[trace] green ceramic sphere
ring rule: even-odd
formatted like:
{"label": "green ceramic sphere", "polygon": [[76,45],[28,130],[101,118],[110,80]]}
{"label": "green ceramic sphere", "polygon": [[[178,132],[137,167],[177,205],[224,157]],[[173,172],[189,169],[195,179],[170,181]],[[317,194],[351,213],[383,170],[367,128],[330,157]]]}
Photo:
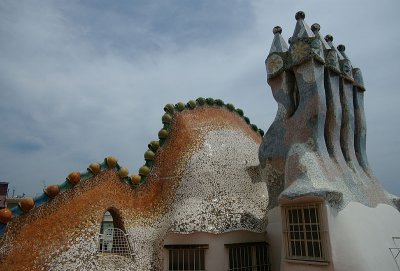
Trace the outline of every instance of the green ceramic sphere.
{"label": "green ceramic sphere", "polygon": [[153,151],[149,150],[147,150],[144,155],[145,160],[154,160],[155,154]]}
{"label": "green ceramic sphere", "polygon": [[167,113],[173,114],[175,110],[174,107],[174,105],[172,104],[168,104],[164,107],[164,111]]}
{"label": "green ceramic sphere", "polygon": [[214,105],[215,104],[215,100],[212,98],[206,98],[206,103],[209,105]]}
{"label": "green ceramic sphere", "polygon": [[178,102],[175,106],[175,108],[179,111],[183,111],[185,108],[185,104],[181,103],[183,102]]}
{"label": "green ceramic sphere", "polygon": [[235,110],[235,108],[233,104],[228,103],[226,106],[228,109],[228,110],[233,111]]}
{"label": "green ceramic sphere", "polygon": [[172,117],[169,113],[165,113],[162,117],[162,123],[170,123],[172,121]]}
{"label": "green ceramic sphere", "polygon": [[223,106],[224,104],[223,100],[219,99],[216,99],[215,102],[218,106]]}
{"label": "green ceramic sphere", "polygon": [[205,104],[206,102],[206,100],[202,97],[200,97],[196,99],[197,103],[201,106]]}
{"label": "green ceramic sphere", "polygon": [[237,108],[236,111],[240,116],[244,116],[243,110],[239,108]]}
{"label": "green ceramic sphere", "polygon": [[191,100],[187,103],[187,107],[191,109],[194,109],[195,108],[197,104],[196,105],[196,101],[192,100]]}
{"label": "green ceramic sphere", "polygon": [[168,136],[168,131],[164,129],[161,129],[158,134],[158,137],[161,139],[166,139]]}
{"label": "green ceramic sphere", "polygon": [[154,152],[156,152],[160,146],[160,142],[158,141],[152,141],[148,144],[148,148]]}
{"label": "green ceramic sphere", "polygon": [[146,166],[142,166],[139,170],[139,175],[142,176],[147,176],[150,172],[150,168]]}

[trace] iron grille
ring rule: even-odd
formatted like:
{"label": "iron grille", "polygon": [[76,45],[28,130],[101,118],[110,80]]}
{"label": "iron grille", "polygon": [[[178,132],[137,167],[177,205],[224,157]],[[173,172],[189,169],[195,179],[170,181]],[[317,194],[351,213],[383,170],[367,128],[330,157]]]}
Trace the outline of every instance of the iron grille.
{"label": "iron grille", "polygon": [[165,246],[169,252],[169,258],[168,271],[179,271],[183,270],[188,271],[201,271],[205,270],[205,249],[209,246],[183,245],[169,245]]}
{"label": "iron grille", "polygon": [[124,233],[121,229],[117,228],[109,228],[104,231],[104,233],[99,235],[99,252],[102,253],[116,254],[127,257],[132,258],[132,252],[131,247],[129,243],[128,235]]}
{"label": "iron grille", "polygon": [[269,261],[268,248],[267,244],[263,242],[264,243],[259,243],[237,244],[227,245],[229,249],[229,271],[270,271],[270,265]]}
{"label": "iron grille", "polygon": [[299,259],[319,261],[323,261],[327,258],[325,250],[325,246],[327,233],[326,232],[321,225],[320,204],[308,204],[304,205],[286,207],[285,216],[286,216],[285,235],[287,243],[287,251],[289,259]]}

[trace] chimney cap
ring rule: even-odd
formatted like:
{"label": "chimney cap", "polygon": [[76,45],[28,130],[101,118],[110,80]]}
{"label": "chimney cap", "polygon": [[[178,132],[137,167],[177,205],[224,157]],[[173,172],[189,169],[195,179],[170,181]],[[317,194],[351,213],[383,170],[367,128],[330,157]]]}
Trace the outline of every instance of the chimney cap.
{"label": "chimney cap", "polygon": [[337,46],[337,48],[341,53],[344,52],[345,52],[345,46],[342,44],[341,44]]}
{"label": "chimney cap", "polygon": [[332,42],[333,40],[333,36],[329,34],[325,36],[325,40],[328,42]]}
{"label": "chimney cap", "polygon": [[311,27],[311,29],[313,32],[320,31],[320,27],[321,28],[319,24],[318,23],[314,23]]}
{"label": "chimney cap", "polygon": [[277,33],[281,34],[282,32],[282,28],[279,26],[275,26],[273,29],[273,34],[277,34]]}
{"label": "chimney cap", "polygon": [[305,13],[302,11],[298,11],[295,15],[295,19],[298,20],[304,20],[305,18]]}

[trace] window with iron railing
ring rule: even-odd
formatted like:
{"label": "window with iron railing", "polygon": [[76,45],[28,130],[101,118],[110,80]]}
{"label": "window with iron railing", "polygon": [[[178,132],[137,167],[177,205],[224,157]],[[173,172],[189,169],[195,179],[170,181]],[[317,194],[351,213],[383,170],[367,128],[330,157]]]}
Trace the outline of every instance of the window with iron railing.
{"label": "window with iron railing", "polygon": [[168,249],[169,253],[169,257],[168,268],[169,271],[200,271],[205,270],[205,250],[208,249],[208,245],[204,244],[199,245],[165,245],[164,248]]}
{"label": "window with iron railing", "polygon": [[108,228],[105,232],[100,234],[99,239],[98,252],[102,253],[117,254],[122,256],[126,256],[131,258],[133,256],[131,248],[129,242],[128,235],[124,233],[121,229],[115,228]]}
{"label": "window with iron railing", "polygon": [[268,251],[268,244],[264,242],[257,242],[255,243],[248,243],[228,244],[224,245],[229,249],[229,271],[270,271],[270,267]]}
{"label": "window with iron railing", "polygon": [[133,259],[133,255],[131,246],[129,240],[129,235],[125,232],[120,214],[115,208],[111,208],[105,212],[102,222],[98,239],[98,252],[102,255],[118,255],[127,257]]}
{"label": "window with iron railing", "polygon": [[317,261],[327,261],[327,232],[324,225],[324,221],[322,213],[322,203],[313,203],[311,204],[302,204],[294,206],[283,206],[284,221],[283,226],[284,236],[286,243],[286,249],[287,259]]}

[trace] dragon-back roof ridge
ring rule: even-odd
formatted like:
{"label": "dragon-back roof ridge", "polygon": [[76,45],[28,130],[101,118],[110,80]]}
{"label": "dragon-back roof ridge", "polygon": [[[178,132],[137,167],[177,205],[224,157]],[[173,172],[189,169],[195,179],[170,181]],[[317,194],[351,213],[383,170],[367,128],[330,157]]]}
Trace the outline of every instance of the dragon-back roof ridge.
{"label": "dragon-back roof ridge", "polygon": [[167,104],[164,108],[165,112],[161,119],[163,126],[158,133],[159,140],[151,141],[148,145],[148,149],[144,154],[145,164],[139,168],[138,173],[130,176],[127,168],[120,165],[115,157],[109,156],[101,163],[98,162],[90,164],[85,172],[79,172],[77,171],[69,173],[64,182],[60,184],[53,184],[48,186],[44,189],[42,194],[33,198],[24,198],[17,206],[10,209],[6,208],[0,210],[0,236],[4,233],[9,222],[15,218],[27,214],[33,209],[47,203],[60,194],[75,187],[78,183],[89,180],[93,177],[101,172],[109,169],[113,169],[118,173],[120,180],[135,190],[146,182],[147,176],[151,173],[154,159],[156,158],[157,152],[167,141],[175,114],[187,110],[192,110],[201,107],[219,107],[236,113],[250,126],[252,130],[258,133],[263,137],[264,131],[251,123],[249,118],[245,116],[243,110],[230,103],[225,103],[220,99],[206,98],[200,97],[195,100],[191,100],[186,103],[179,102],[175,104]]}

